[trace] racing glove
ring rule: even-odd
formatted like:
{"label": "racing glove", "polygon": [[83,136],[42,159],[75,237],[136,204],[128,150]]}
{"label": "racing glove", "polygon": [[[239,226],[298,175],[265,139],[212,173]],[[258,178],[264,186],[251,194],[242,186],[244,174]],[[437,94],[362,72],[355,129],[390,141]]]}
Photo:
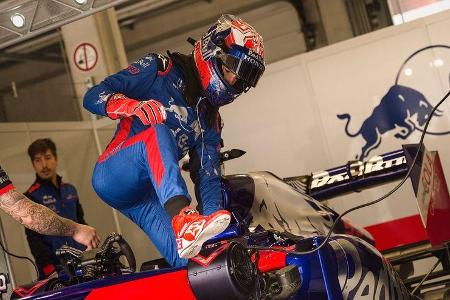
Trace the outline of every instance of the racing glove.
{"label": "racing glove", "polygon": [[149,125],[162,124],[166,119],[166,113],[164,107],[161,103],[157,101],[152,99],[145,101],[139,101],[129,98],[122,94],[118,93],[111,96],[108,101],[106,107],[106,112],[109,117],[114,120],[119,119],[135,116],[139,118],[144,125]]}

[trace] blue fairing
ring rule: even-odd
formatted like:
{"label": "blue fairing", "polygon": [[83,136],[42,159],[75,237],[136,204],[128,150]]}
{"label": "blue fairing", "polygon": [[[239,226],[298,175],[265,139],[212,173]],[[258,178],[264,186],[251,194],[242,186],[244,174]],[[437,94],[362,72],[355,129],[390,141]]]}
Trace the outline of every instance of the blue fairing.
{"label": "blue fairing", "polygon": [[[223,292],[234,287],[233,280],[227,280],[234,274],[245,274],[245,269],[233,269],[232,256],[227,250],[232,248],[232,244],[238,242],[248,256],[248,262],[259,267],[259,260],[254,257],[250,259],[249,248],[261,247],[274,249],[273,253],[281,254],[281,259],[276,262],[271,258],[265,261],[272,267],[260,272],[271,275],[289,265],[296,266],[302,282],[291,294],[288,299],[340,300],[365,299],[387,300],[411,299],[409,293],[391,266],[373,246],[358,237],[335,233],[323,248],[310,254],[302,254],[301,251],[309,251],[321,244],[336,214],[311,198],[292,189],[276,176],[266,172],[259,172],[246,175],[227,177],[223,184],[225,206],[232,211],[233,221],[226,231],[206,243],[200,255],[190,260],[187,270],[171,268],[163,271],[152,271],[111,277],[79,284],[48,293],[37,295],[28,299],[84,299],[87,295],[91,296],[100,289],[112,289],[120,284],[124,293],[134,288],[133,282],[143,279],[158,278],[163,275],[178,272],[185,272],[180,282],[185,282],[184,289],[199,299],[235,299],[236,297],[218,297],[217,283],[224,284]],[[296,220],[301,220],[301,228],[295,228]],[[237,263],[233,266],[237,268],[246,265]],[[307,213],[306,217],[290,218]],[[268,222],[263,226],[259,226],[261,221]],[[149,298],[159,298],[154,295],[148,295]],[[292,229],[282,231],[283,227]],[[198,298],[199,290],[203,296]],[[242,262],[244,256],[239,256]],[[300,233],[292,234],[296,230]],[[152,286],[145,286],[151,290]]]}
{"label": "blue fairing", "polygon": [[[327,299],[331,300],[346,299],[362,299],[366,297],[373,299],[411,299],[408,292],[390,265],[386,263],[379,252],[369,244],[356,237],[344,235],[337,235],[332,237],[329,243],[323,248],[315,253],[306,255],[288,254],[286,258],[286,264],[294,264],[298,266],[302,279],[301,288],[293,299]],[[323,237],[313,237],[313,241],[315,245],[319,244],[323,241]],[[308,239],[299,243],[310,243]]]}

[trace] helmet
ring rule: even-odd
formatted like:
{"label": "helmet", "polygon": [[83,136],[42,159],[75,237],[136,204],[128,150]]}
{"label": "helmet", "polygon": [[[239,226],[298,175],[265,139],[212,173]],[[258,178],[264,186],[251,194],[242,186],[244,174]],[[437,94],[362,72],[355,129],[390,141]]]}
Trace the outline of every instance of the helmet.
{"label": "helmet", "polygon": [[[210,27],[208,31],[195,43],[193,53],[195,64],[199,74],[204,94],[212,106],[218,107],[230,103],[243,92],[247,92],[251,87],[255,87],[259,79],[265,70],[264,53],[264,49],[262,37],[256,32],[254,28],[242,20],[232,15],[222,15],[216,23]],[[232,86],[225,80],[222,69],[222,64],[237,76],[237,81]]]}

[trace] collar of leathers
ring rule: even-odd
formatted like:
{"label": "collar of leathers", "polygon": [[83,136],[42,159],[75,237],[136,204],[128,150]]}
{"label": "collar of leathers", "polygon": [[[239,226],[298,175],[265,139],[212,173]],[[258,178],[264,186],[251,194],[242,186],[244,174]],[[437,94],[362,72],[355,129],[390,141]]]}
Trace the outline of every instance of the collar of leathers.
{"label": "collar of leathers", "polygon": [[54,187],[57,189],[59,189],[61,185],[62,181],[62,177],[59,175],[58,174],[56,175],[57,181],[58,186],[55,187],[51,180],[49,179],[44,179],[38,176],[37,172],[36,175],[36,182],[40,183],[42,185],[49,185]]}
{"label": "collar of leathers", "polygon": [[[178,65],[181,69],[185,80],[185,88],[183,94],[189,106],[195,109],[198,101],[203,95],[203,90],[201,86],[199,75],[196,68],[194,60],[193,55],[187,55],[176,52],[171,54],[169,51],[167,53],[172,60],[174,64]],[[207,124],[210,128],[214,126],[217,118],[218,108],[213,106],[212,106],[206,99],[202,101],[201,109],[205,111],[205,116]]]}

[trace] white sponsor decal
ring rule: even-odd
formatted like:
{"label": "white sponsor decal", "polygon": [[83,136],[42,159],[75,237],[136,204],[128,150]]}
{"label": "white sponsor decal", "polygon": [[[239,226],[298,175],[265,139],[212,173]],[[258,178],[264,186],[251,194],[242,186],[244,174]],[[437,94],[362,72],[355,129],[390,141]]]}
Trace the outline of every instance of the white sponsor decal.
{"label": "white sponsor decal", "polygon": [[98,104],[103,103],[107,101],[111,95],[111,93],[107,94],[106,93],[104,90],[103,92],[101,92],[98,96],[98,101],[95,103]]}
{"label": "white sponsor decal", "polygon": [[[351,165],[349,171],[353,178],[358,177],[379,171],[386,170],[395,166],[398,166],[406,163],[406,159],[404,156],[396,158],[389,160],[383,160],[383,158],[379,156],[375,156],[366,162],[356,162]],[[319,188],[321,187],[350,179],[350,177],[346,170],[343,170],[341,173],[330,175],[330,173],[326,171],[315,172],[312,176],[311,189]]]}

